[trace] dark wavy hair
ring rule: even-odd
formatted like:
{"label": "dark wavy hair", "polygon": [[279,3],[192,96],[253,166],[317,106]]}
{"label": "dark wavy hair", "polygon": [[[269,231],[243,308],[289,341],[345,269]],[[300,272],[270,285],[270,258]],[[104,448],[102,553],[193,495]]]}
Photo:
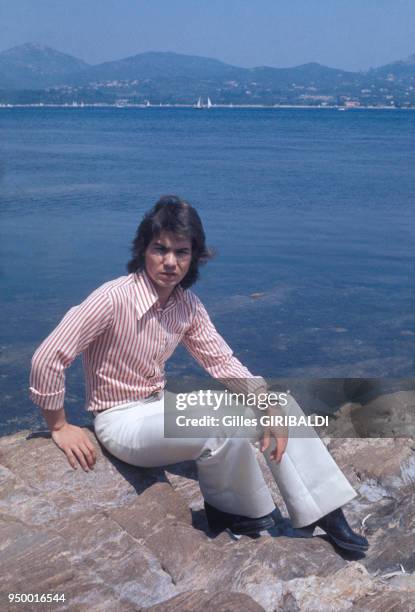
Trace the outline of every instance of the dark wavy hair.
{"label": "dark wavy hair", "polygon": [[191,239],[192,247],[192,258],[188,272],[180,284],[183,289],[187,289],[196,282],[199,276],[199,266],[213,257],[213,251],[206,246],[205,234],[201,220],[196,210],[189,203],[174,195],[166,195],[161,197],[151,210],[146,213],[138,227],[132,246],[132,258],[127,265],[128,272],[138,272],[145,269],[145,252],[152,239],[159,237],[162,231],[172,232],[178,236]]}

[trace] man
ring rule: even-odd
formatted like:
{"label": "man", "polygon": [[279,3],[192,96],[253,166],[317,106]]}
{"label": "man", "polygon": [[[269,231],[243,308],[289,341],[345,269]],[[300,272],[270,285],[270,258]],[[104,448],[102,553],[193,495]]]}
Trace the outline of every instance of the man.
{"label": "man", "polygon": [[[133,257],[128,266],[129,275],[111,281],[98,288],[80,305],[72,308],[36,352],[32,360],[31,397],[42,409],[54,441],[63,451],[74,469],[80,464],[86,472],[96,463],[96,451],[84,431],[66,421],[64,409],[64,370],[82,352],[86,379],[86,408],[95,415],[95,432],[102,445],[116,457],[131,464],[143,467],[155,467],[192,459],[197,462],[201,490],[210,527],[217,530],[228,527],[235,533],[254,533],[274,526],[275,506],[264,480],[249,439],[236,437],[170,438],[164,436],[164,365],[179,343],[183,343],[197,361],[215,378],[226,379],[231,387],[241,381],[248,382],[251,389],[263,388],[265,381],[252,375],[237,359],[213,325],[202,303],[188,288],[198,279],[198,267],[210,258],[201,221],[195,209],[176,196],[164,196],[143,219],[133,242]],[[351,530],[340,507],[354,498],[356,494],[318,437],[288,439],[285,430],[268,428],[262,438],[262,449],[288,508],[294,527],[309,527],[310,534],[317,525],[341,548],[363,551],[368,547],[367,540]],[[298,415],[304,414],[292,399],[289,411]]]}

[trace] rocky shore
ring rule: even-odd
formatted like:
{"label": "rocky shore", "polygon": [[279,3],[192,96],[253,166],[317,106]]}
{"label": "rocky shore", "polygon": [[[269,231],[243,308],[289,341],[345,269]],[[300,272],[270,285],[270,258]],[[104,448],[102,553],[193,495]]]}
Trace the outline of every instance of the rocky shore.
{"label": "rocky shore", "polygon": [[[390,415],[394,424],[415,408],[415,392],[401,391],[385,395],[364,405],[346,404],[331,423],[324,439],[333,455],[360,495],[345,508],[350,522],[369,538],[371,546],[366,556],[359,558],[339,553],[322,534],[309,539],[296,538],[287,518],[278,527],[256,539],[245,537],[235,541],[226,531],[215,538],[209,533],[193,463],[183,463],[163,469],[137,469],[110,457],[99,445],[91,429],[88,434],[98,449],[98,460],[94,471],[72,470],[63,454],[53,443],[48,432],[23,431],[0,439],[0,528],[1,532],[0,571],[3,580],[1,610],[115,610],[190,611],[325,610],[415,610],[415,438],[358,438],[366,424],[364,411]],[[7,593],[42,593],[65,594],[65,601],[53,604],[8,604]],[[280,511],[286,517],[286,509],[260,453],[259,460]]]}

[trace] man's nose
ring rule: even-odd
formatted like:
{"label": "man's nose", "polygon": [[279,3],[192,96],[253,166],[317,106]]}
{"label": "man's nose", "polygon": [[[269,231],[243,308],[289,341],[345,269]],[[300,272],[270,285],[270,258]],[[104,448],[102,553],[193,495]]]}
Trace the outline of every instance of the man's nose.
{"label": "man's nose", "polygon": [[164,260],[164,264],[165,266],[170,268],[172,267],[174,268],[175,267],[177,262],[175,254],[172,252],[167,252],[165,255]]}

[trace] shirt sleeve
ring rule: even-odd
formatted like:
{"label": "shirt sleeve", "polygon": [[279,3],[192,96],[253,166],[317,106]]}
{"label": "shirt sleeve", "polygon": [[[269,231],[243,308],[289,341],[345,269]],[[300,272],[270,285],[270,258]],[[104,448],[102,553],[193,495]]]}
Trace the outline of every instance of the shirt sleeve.
{"label": "shirt sleeve", "polygon": [[194,314],[191,326],[184,335],[182,342],[189,352],[197,361],[211,376],[222,380],[223,384],[233,391],[246,393],[251,392],[257,393],[267,391],[267,383],[262,377],[253,375],[234,355],[232,350],[215,328],[202,302],[193,293],[194,305]]}
{"label": "shirt sleeve", "polygon": [[33,402],[42,408],[50,410],[58,410],[63,408],[65,389],[65,370],[73,361],[82,352],[100,335],[112,324],[114,311],[111,299],[107,292],[100,288],[95,291],[81,304],[70,309],[59,324],[40,346],[33,355],[30,379],[30,396]]}

